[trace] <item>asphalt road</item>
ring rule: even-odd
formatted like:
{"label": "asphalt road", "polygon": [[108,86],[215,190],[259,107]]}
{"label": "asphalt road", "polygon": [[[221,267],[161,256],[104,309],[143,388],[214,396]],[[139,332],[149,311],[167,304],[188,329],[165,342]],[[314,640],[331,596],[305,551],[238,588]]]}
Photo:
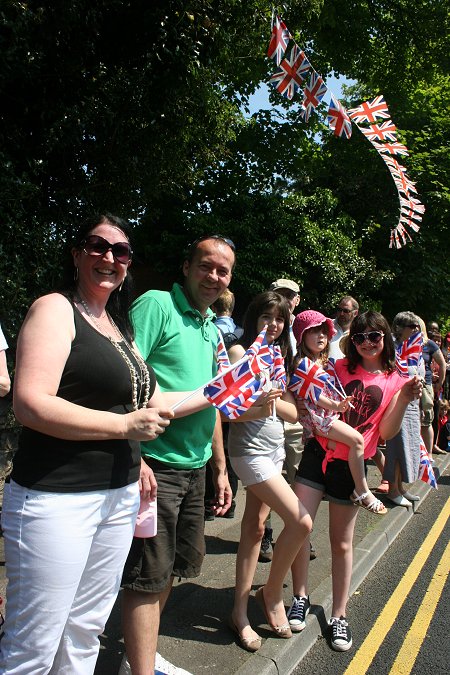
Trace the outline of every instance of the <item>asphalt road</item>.
{"label": "asphalt road", "polygon": [[296,675],[355,675],[420,674],[447,675],[450,671],[450,605],[449,601],[450,525],[448,517],[450,508],[450,476],[443,475],[438,489],[430,494],[380,561],[350,600],[347,617],[353,633],[353,649],[346,653],[337,653],[330,648],[326,628],[325,633],[293,672]]}

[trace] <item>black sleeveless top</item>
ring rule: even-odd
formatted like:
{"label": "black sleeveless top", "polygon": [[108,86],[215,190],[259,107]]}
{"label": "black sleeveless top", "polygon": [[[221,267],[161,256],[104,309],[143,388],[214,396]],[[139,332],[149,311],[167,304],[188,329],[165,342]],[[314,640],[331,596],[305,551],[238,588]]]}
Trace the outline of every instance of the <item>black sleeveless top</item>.
{"label": "black sleeveless top", "polygon": [[[78,492],[120,488],[138,480],[140,467],[140,446],[138,442],[125,440],[88,440],[78,441],[61,439],[23,427],[19,442],[19,446],[14,458],[11,479],[24,487],[51,492]],[[108,339],[92,327],[74,307],[74,317],[76,334],[61,379],[57,396],[86,408],[124,414],[132,411],[132,389],[129,369],[124,359]],[[134,353],[122,341],[121,346],[140,373]],[[150,398],[154,392],[156,381],[154,372],[150,367]],[[138,379],[138,397],[141,384]]]}

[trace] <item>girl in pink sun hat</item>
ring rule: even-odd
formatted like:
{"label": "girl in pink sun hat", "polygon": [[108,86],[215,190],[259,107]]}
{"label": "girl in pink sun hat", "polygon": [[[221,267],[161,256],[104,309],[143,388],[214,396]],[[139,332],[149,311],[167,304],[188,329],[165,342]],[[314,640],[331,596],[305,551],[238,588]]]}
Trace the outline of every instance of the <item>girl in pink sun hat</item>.
{"label": "girl in pink sun hat", "polygon": [[[348,461],[355,488],[350,498],[354,503],[377,515],[387,514],[387,508],[369,490],[365,474],[364,455],[364,438],[359,432],[340,419],[340,414],[346,411],[351,406],[352,396],[347,396],[336,389],[335,383],[340,384],[331,361],[328,360],[329,342],[336,332],[332,320],[315,310],[306,310],[297,315],[293,324],[293,331],[297,344],[297,354],[294,364],[295,371],[289,387],[297,397],[303,400],[309,413],[308,417],[302,421],[307,437],[318,436],[342,443],[349,447]],[[308,385],[311,381],[313,376],[317,384]]]}

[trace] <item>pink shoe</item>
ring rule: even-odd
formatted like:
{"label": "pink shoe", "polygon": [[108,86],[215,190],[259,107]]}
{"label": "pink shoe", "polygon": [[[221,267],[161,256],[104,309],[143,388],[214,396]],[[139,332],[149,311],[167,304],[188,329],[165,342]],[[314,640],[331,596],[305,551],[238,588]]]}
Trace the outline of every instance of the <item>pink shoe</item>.
{"label": "pink shoe", "polygon": [[376,489],[376,491],[380,493],[387,494],[389,490],[389,482],[386,480],[382,480],[380,484]]}

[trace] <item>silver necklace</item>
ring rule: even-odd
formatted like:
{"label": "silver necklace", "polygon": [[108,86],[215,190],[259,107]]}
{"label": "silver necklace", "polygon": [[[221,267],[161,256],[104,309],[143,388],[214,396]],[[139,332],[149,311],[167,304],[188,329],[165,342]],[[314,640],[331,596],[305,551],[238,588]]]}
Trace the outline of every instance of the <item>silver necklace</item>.
{"label": "silver necklace", "polygon": [[[138,394],[138,380],[140,385],[139,398],[142,400],[141,407],[146,407],[150,396],[150,375],[147,365],[141,356],[129,343],[118,328],[113,319],[107,311],[105,313],[119,340],[125,344],[130,352],[134,355],[140,371],[139,376],[136,369],[128,355],[117,340],[110,335],[106,333],[95,316],[94,316],[86,302],[78,295],[77,300],[83,307],[86,313],[101,334],[108,338],[111,343],[119,353],[127,365],[130,374],[132,389],[132,404],[135,411],[139,409]],[[144,390],[144,394],[142,399],[142,387]]]}

